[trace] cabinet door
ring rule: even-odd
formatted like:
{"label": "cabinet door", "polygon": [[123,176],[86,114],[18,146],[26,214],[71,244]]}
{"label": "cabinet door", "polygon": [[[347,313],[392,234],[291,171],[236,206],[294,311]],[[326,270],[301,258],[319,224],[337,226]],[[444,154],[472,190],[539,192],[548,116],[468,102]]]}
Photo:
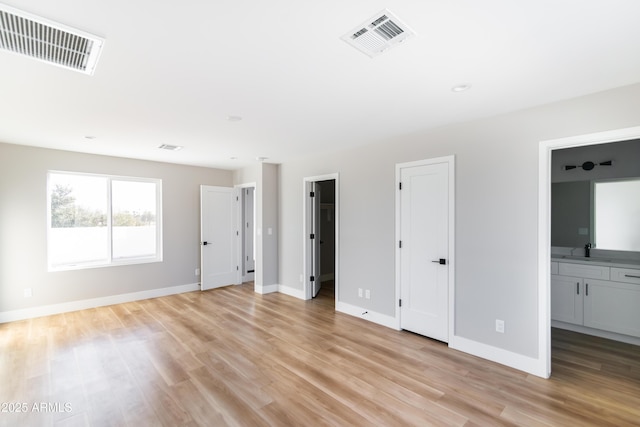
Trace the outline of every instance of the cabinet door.
{"label": "cabinet door", "polygon": [[640,337],[640,285],[590,279],[585,279],[584,314],[584,326],[600,329],[633,336]]}
{"label": "cabinet door", "polygon": [[583,321],[583,279],[575,277],[551,275],[551,319],[564,322],[582,325]]}

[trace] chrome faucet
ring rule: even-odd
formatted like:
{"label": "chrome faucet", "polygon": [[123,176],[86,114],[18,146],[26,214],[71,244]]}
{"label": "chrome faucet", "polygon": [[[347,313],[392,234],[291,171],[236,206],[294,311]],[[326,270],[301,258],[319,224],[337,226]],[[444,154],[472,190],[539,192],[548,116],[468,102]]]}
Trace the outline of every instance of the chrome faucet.
{"label": "chrome faucet", "polygon": [[591,243],[587,243],[585,246],[585,257],[590,257],[590,251],[592,247],[592,245]]}

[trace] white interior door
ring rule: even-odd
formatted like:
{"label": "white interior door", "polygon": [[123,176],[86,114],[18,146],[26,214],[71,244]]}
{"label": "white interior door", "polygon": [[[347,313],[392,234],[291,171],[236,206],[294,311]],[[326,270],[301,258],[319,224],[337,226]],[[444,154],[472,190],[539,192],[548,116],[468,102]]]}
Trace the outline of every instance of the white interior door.
{"label": "white interior door", "polygon": [[238,283],[237,236],[236,218],[238,206],[238,198],[237,191],[233,188],[201,185],[201,291]]}
{"label": "white interior door", "polygon": [[313,279],[312,284],[312,296],[316,298],[321,288],[321,232],[320,227],[321,219],[320,215],[321,195],[320,193],[321,187],[318,182],[314,182],[313,184],[312,211],[312,230],[313,238],[311,243],[312,249],[312,275]]}
{"label": "white interior door", "polygon": [[449,223],[450,219],[449,204],[449,162],[441,162],[400,168],[401,189],[399,190],[400,224],[400,296],[401,300],[400,313],[401,328],[442,341],[448,342],[449,304]]}

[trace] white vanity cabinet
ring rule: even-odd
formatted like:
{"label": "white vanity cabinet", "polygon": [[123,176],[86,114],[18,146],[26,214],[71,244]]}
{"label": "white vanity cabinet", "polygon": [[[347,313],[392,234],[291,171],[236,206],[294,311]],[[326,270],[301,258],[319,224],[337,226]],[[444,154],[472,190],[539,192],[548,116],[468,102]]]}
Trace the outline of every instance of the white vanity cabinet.
{"label": "white vanity cabinet", "polygon": [[557,321],[640,338],[640,269],[612,267],[603,266],[589,260],[589,264],[571,263],[558,262],[558,268],[552,270],[555,274],[551,274],[551,319]]}
{"label": "white vanity cabinet", "polygon": [[583,294],[584,280],[583,278],[567,276],[551,275],[551,290],[550,294],[551,302],[551,319],[569,323],[583,325]]}
{"label": "white vanity cabinet", "polygon": [[584,312],[584,326],[633,336],[640,337],[640,285],[590,279],[585,281]]}

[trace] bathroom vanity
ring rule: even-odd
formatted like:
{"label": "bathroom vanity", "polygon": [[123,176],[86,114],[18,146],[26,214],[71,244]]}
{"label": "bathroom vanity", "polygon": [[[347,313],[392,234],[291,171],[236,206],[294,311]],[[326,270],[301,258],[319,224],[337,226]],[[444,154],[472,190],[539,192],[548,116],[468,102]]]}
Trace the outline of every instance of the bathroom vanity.
{"label": "bathroom vanity", "polygon": [[633,261],[553,255],[551,261],[551,314],[552,326],[638,344],[638,339],[628,339],[628,337],[640,338],[640,263]]}

